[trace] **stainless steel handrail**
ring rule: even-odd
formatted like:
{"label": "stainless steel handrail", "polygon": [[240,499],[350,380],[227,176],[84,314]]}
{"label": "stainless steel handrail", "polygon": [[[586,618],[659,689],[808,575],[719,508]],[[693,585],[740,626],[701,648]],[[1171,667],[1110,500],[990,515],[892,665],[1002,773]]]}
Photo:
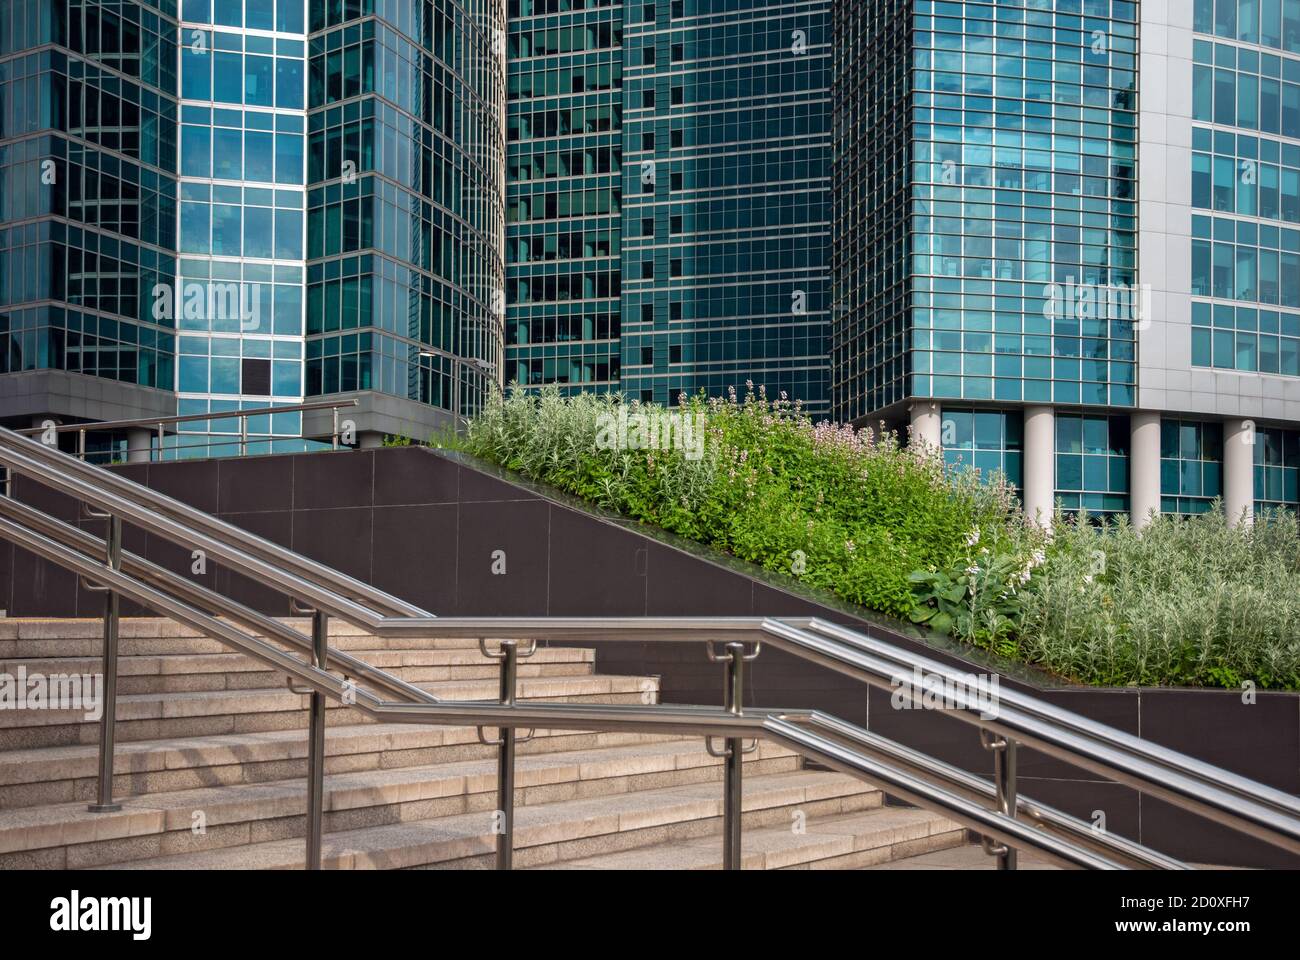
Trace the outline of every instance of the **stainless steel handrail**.
{"label": "stainless steel handrail", "polygon": [[[223,615],[256,635],[269,637],[308,653],[312,652],[312,639],[276,619],[249,608],[124,549],[121,553],[121,567],[125,572],[147,584],[167,591],[199,609],[215,615]],[[0,497],[0,513],[62,544],[89,556],[101,556],[107,548],[105,542],[86,531],[45,514],[12,498]],[[328,652],[328,665],[346,676],[370,683],[404,700],[435,703],[441,700],[424,690],[372,666],[345,652],[331,648]]]}
{"label": "stainless steel handrail", "polygon": [[251,576],[264,577],[291,596],[310,601],[346,621],[365,628],[381,622],[385,613],[401,617],[433,617],[427,611],[174,499],[10,431],[0,427],[0,465],[123,518],[139,528],[206,553]]}
{"label": "stainless steel handrail", "polygon": [[[461,723],[502,728],[648,729],[723,738],[736,751],[745,738],[767,737],[951,817],[983,835],[1002,865],[1013,864],[1015,846],[1032,846],[1054,859],[1081,866],[1181,866],[1138,844],[1091,830],[1091,825],[1015,795],[1014,750],[1017,742],[1107,776],[1293,852],[1300,852],[1300,800],[1063,710],[1017,691],[1000,691],[996,717],[979,715],[989,704],[955,682],[953,716],[1001,738],[990,742],[1010,776],[990,784],[840,720],[805,711],[741,710],[737,661],[744,661],[743,644],[769,645],[879,687],[900,690],[918,702],[924,694],[918,675],[959,682],[967,677],[947,666],[825,621],[747,618],[440,618],[162,495],[0,429],[0,465],[171,541],[201,547],[242,574],[253,576],[315,607],[313,639],[127,552],[98,559],[111,545],[14,500],[0,499],[0,535],[113,591],[250,654],[304,685],[303,690],[345,702],[377,718],[396,722]],[[503,686],[501,702],[449,703],[329,647],[324,623],[330,613],[381,636],[692,642],[729,642],[728,677],[736,694],[726,708],[515,703]],[[727,831],[739,824],[739,764],[728,763]],[[212,613],[313,655],[306,662],[215,617]],[[328,673],[332,667],[402,699],[387,702]],[[739,844],[728,842],[727,864],[739,866]],[[313,733],[323,734],[323,710],[313,710]]]}
{"label": "stainless steel handrail", "polygon": [[251,656],[301,682],[309,690],[355,707],[381,722],[431,723],[496,727],[668,733],[725,738],[767,738],[824,761],[873,784],[941,812],[963,825],[1005,843],[1035,848],[1055,863],[1098,869],[1117,868],[1123,864],[1009,816],[910,774],[837,745],[833,740],[801,729],[794,723],[806,715],[798,711],[752,709],[740,714],[717,708],[658,704],[651,706],[526,702],[509,705],[482,702],[392,703],[347,685],[331,674],[268,643],[242,633],[230,623],[207,614],[5,517],[0,519],[0,536],[42,557],[99,582],[130,599]]}
{"label": "stainless steel handrail", "polygon": [[931,659],[819,619],[715,618],[433,618],[426,620],[386,621],[374,630],[380,636],[406,633],[437,638],[461,638],[486,633],[523,639],[698,642],[705,633],[719,639],[760,642],[882,689],[901,691],[916,703],[921,703],[926,689],[917,686],[917,673],[945,681],[955,701],[948,715],[974,726],[1008,735],[1050,756],[1113,779],[1198,814],[1222,819],[1234,828],[1300,854],[1300,798],[1080,716],[1013,689],[999,689],[997,717],[985,718],[986,700],[971,689],[966,674]]}
{"label": "stainless steel handrail", "polygon": [[[77,435],[77,459],[87,460],[87,434],[97,432],[148,429],[156,435],[159,461],[166,450],[195,449],[201,447],[221,447],[238,442],[241,456],[248,452],[249,436],[249,420],[254,417],[329,409],[333,420],[331,443],[333,449],[339,449],[341,436],[339,410],[360,403],[355,397],[343,400],[306,402],[297,404],[195,414],[166,416],[113,421],[93,421],[71,424],[58,424],[48,420],[48,425],[17,430],[18,435],[31,436],[52,432],[56,434],[73,433]],[[239,437],[194,444],[177,444],[167,447],[165,426],[194,422],[203,422],[236,418],[239,422]],[[131,455],[143,452],[145,461],[152,461],[154,446],[151,438],[148,447],[126,447],[129,463]],[[250,442],[264,442],[295,438],[266,436]],[[209,436],[225,437],[224,433]]]}
{"label": "stainless steel handrail", "polygon": [[112,421],[93,421],[71,424],[54,424],[51,428],[37,427],[18,429],[13,432],[23,436],[35,436],[46,432],[50,429],[57,433],[95,432],[116,431],[127,429],[140,429],[180,423],[230,419],[239,419],[257,416],[342,408],[359,405],[356,397],[344,400],[330,401],[314,401],[288,405],[184,415],[173,415]]}

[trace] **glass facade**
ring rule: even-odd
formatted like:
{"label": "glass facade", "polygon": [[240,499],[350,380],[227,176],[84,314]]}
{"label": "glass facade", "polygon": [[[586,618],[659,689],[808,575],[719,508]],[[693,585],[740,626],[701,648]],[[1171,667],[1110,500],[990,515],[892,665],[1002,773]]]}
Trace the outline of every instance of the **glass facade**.
{"label": "glass facade", "polygon": [[1253,450],[1254,458],[1255,507],[1257,511],[1300,508],[1300,431],[1278,428],[1260,429],[1256,434]]}
{"label": "glass facade", "polygon": [[505,36],[504,7],[478,0],[462,4],[448,0],[366,0],[348,5],[312,3],[309,23],[308,122],[306,395],[313,396],[370,390],[463,414],[472,413],[501,372],[504,320],[503,207],[505,78],[501,66]]}
{"label": "glass facade", "polygon": [[1129,417],[1120,415],[1058,414],[1055,419],[1056,435],[1056,477],[1057,499],[1065,512],[1083,512],[1091,516],[1111,515],[1129,512],[1129,456],[1130,428]]}
{"label": "glass facade", "polygon": [[[346,6],[301,0],[186,0],[176,3],[0,3],[0,374],[52,368],[156,389],[182,415],[281,405],[339,392],[375,391],[447,411],[471,412],[499,376],[504,320],[504,4],[373,0]],[[251,425],[253,452],[299,448],[276,439],[301,436],[302,417],[290,412]],[[234,450],[208,438],[239,430],[216,421],[195,423],[184,438],[168,438],[173,452],[206,455]]]}
{"label": "glass facade", "polygon": [[912,155],[912,21],[910,0],[885,0],[870,4],[833,3],[835,46],[832,81],[834,162],[833,175],[832,311],[830,329],[832,416],[839,421],[858,422],[905,398],[905,373],[911,368],[908,350],[911,279],[909,272],[910,170]]}
{"label": "glass facade", "polygon": [[786,0],[672,0],[625,6],[624,82],[625,86],[622,387],[630,396],[667,402],[702,389],[714,396],[748,381],[802,402],[813,414],[828,412],[827,334],[829,311],[829,3],[790,3]]}
{"label": "glass facade", "polygon": [[[1195,368],[1300,377],[1300,230],[1293,225],[1300,224],[1300,56],[1300,3],[1295,0],[1194,0],[1192,114],[1192,301],[1191,361]],[[1261,424],[1254,430],[1254,500],[1258,509],[1294,506],[1300,499],[1296,485],[1295,431]],[[1215,436],[1210,436],[1204,456],[1212,475]],[[1184,477],[1176,504],[1185,513],[1188,478]],[[1194,485],[1196,469],[1185,453],[1182,465]],[[1163,475],[1166,496],[1171,493],[1171,476]],[[1220,491],[1211,485],[1202,499]]]}
{"label": "glass facade", "polygon": [[1193,514],[1207,512],[1214,500],[1223,494],[1223,431],[1221,423],[1163,418],[1161,425],[1161,480],[1162,512],[1177,514]]}
{"label": "glass facade", "polygon": [[1018,487],[1023,483],[1023,420],[1018,411],[1008,412],[973,408],[965,409],[945,406],[942,411],[942,446],[945,458],[949,464],[977,469],[985,478],[994,473],[1002,473],[1010,483]]}
{"label": "glass facade", "polygon": [[623,111],[623,4],[612,0],[558,3],[554,0],[509,0],[508,17],[506,380],[529,386],[558,383],[564,393],[617,390],[620,380]]}
{"label": "glass facade", "polygon": [[[178,301],[177,413],[187,415],[301,403],[303,395],[305,226],[305,0],[246,0],[242,3],[183,0],[181,8],[180,94],[180,205]],[[230,454],[238,451],[238,420],[185,423],[176,441],[180,455],[199,456]],[[249,449],[254,452],[285,452],[301,447],[301,413],[285,413],[249,421]],[[187,310],[191,293],[204,299],[205,310]]]}
{"label": "glass facade", "polygon": [[[1126,0],[882,0],[834,6],[834,281],[831,338],[834,418],[912,427],[943,446],[948,460],[992,467],[999,456],[1018,486],[1028,480],[1030,461],[1038,462],[1038,510],[1112,514],[1130,510],[1130,411],[1138,409],[1138,338],[1150,299],[1138,277],[1139,3]],[[1036,456],[1026,445],[1029,411],[1044,412],[1051,430],[1039,431]],[[1274,315],[1267,346],[1271,363],[1282,364],[1281,319]],[[942,405],[942,423],[930,423],[932,400]],[[1200,495],[1174,487],[1171,503]],[[1210,182],[1197,179],[1197,191],[1210,196]]]}
{"label": "glass facade", "polygon": [[0,374],[45,370],[84,374],[126,385],[171,389],[174,375],[175,327],[172,319],[154,316],[152,291],[159,282],[169,283],[176,270],[177,195],[176,4],[72,2],[54,5],[0,0]]}
{"label": "glass facade", "polygon": [[1131,289],[1136,281],[1136,3],[1045,4],[918,3],[915,26],[911,211],[911,396],[1121,406],[1135,403],[1134,331],[1131,319],[1083,309],[1079,299],[1059,305],[1057,291]]}
{"label": "glass facade", "polygon": [[529,386],[558,383],[563,391],[620,390],[635,398],[673,404],[682,392],[719,395],[748,381],[801,400],[814,413],[828,413],[829,137],[829,3],[683,1],[654,3],[589,0],[511,0],[509,38],[507,379]]}

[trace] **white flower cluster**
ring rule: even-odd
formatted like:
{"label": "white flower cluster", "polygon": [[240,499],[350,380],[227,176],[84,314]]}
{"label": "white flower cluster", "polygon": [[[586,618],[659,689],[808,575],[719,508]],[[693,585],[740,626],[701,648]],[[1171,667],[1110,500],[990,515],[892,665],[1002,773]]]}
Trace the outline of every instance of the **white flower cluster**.
{"label": "white flower cluster", "polygon": [[1024,568],[1019,572],[1015,578],[1021,587],[1028,583],[1032,575],[1033,570],[1042,565],[1045,561],[1045,551],[1042,547],[1033,551]]}

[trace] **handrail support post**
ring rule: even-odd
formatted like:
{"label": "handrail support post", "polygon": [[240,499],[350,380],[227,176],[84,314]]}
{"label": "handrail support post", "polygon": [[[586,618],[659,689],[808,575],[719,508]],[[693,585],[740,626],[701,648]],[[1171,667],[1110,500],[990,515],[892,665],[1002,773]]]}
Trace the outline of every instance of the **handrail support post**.
{"label": "handrail support post", "polygon": [[[103,684],[101,699],[97,801],[86,808],[93,813],[117,812],[122,806],[113,802],[114,746],[118,661],[120,607],[120,596],[114,589],[106,588],[103,622]],[[120,572],[122,557],[122,520],[115,514],[107,517],[106,550],[107,567]]]}
{"label": "handrail support post", "polygon": [[[320,870],[322,866],[323,810],[325,751],[325,723],[326,699],[324,693],[313,691],[310,699],[307,809],[306,870]],[[318,609],[312,612],[313,665],[322,670],[327,669],[328,653],[328,614]]]}
{"label": "handrail support post", "polygon": [[[743,742],[741,738],[727,738],[724,762],[724,829],[723,869],[728,870],[742,870]],[[724,697],[724,709],[737,716],[742,714],[745,657],[744,643],[732,642],[726,645],[726,685]]]}
{"label": "handrail support post", "polygon": [[[513,865],[514,782],[515,776],[516,731],[513,727],[500,727],[499,733],[497,784],[498,788],[496,853],[496,870],[511,870]],[[501,659],[499,700],[502,706],[514,706],[516,696],[518,661],[518,646],[516,640],[502,640],[500,644],[500,655]]]}
{"label": "handrail support post", "polygon": [[[994,763],[993,780],[996,793],[996,802],[1001,813],[1014,820],[1017,810],[1017,765],[1016,742],[1009,737],[993,735],[981,728],[981,742],[985,749],[993,753]],[[996,869],[1001,871],[1018,869],[1017,849],[1007,844],[996,844],[986,837],[981,843],[986,854],[996,857]]]}

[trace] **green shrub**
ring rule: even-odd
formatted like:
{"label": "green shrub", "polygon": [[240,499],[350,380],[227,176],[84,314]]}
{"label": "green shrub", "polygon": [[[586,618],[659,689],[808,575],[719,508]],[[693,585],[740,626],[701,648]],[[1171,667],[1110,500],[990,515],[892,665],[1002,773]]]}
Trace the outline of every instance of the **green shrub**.
{"label": "green shrub", "polygon": [[1252,527],[1230,527],[1220,509],[1194,518],[1158,517],[1140,533],[1123,518],[1102,528],[1057,518],[1056,535],[1044,563],[1024,590],[1017,654],[1057,672],[1096,685],[1191,685],[1237,687],[1247,679],[1262,687],[1300,688],[1300,530],[1293,515],[1282,513],[1260,517]]}
{"label": "green shrub", "polygon": [[[490,401],[461,439],[448,438],[448,444],[594,503],[832,591],[850,602],[920,623],[1001,655],[1040,665],[1059,675],[1096,685],[1173,685],[1237,687],[1248,679],[1262,688],[1300,688],[1300,528],[1292,515],[1265,516],[1251,528],[1231,528],[1220,511],[1194,518],[1160,517],[1141,533],[1122,520],[1101,528],[1056,517],[1054,537],[1025,522],[1005,479],[946,466],[939,451],[901,448],[896,435],[812,423],[794,403],[767,400],[760,388],[741,399],[686,399],[673,411],[607,396],[562,397],[550,387],[535,396],[516,390]],[[704,442],[698,459],[683,449],[628,449],[609,444],[609,424],[621,415],[674,413],[701,418]]]}
{"label": "green shrub", "polygon": [[[1008,541],[1015,513],[1013,493],[1001,479],[984,485],[967,472],[947,468],[938,452],[903,449],[891,432],[880,436],[812,421],[786,400],[768,401],[761,389],[723,400],[687,399],[672,411],[615,397],[584,395],[564,399],[552,388],[535,397],[517,390],[490,403],[469,425],[464,446],[469,452],[613,510],[831,590],[850,601],[896,616],[908,617],[919,603],[909,578],[916,569],[942,569],[965,555],[971,530],[982,530],[990,547]],[[679,449],[613,449],[600,442],[601,427],[618,417],[621,409],[628,414],[663,415],[673,413],[699,418],[704,434],[702,456],[694,460]]]}

